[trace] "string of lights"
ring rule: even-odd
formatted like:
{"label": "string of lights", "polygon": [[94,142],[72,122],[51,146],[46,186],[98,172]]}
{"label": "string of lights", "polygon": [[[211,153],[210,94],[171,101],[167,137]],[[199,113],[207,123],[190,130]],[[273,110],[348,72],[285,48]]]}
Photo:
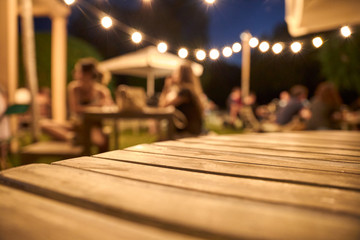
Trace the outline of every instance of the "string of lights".
{"label": "string of lights", "polygon": [[[117,19],[96,8],[88,3],[81,3],[98,16],[101,24],[106,30],[116,26],[129,35],[131,39],[135,44],[139,44],[146,39],[149,42],[157,46],[158,52],[164,53],[168,51],[169,47],[167,43],[163,41],[155,39],[123,23]],[[300,41],[295,41],[291,43],[277,42],[271,45],[268,41],[261,41],[257,38],[250,35],[249,44],[250,48],[258,48],[259,52],[265,53],[271,50],[276,55],[281,54],[285,48],[285,47],[290,46],[290,50],[295,54],[301,52],[304,43]],[[236,42],[229,46],[224,46],[221,50],[221,55],[219,49],[215,48],[209,50],[201,49],[197,49],[194,51],[194,55],[198,61],[204,61],[207,56],[212,60],[218,60],[221,56],[228,58],[242,50],[242,46],[240,42]],[[188,48],[182,46],[177,52],[178,56],[184,59],[190,55]],[[319,48],[323,45],[324,41],[321,37],[317,36],[312,39],[312,44],[315,48]],[[343,26],[340,30],[341,35],[346,38],[351,36],[352,32],[349,26]],[[63,0],[68,6],[73,5],[77,0]],[[203,0],[208,4],[214,4],[216,0]],[[240,39],[242,39],[245,33],[240,34]],[[149,2],[152,0],[142,0],[145,2]]]}

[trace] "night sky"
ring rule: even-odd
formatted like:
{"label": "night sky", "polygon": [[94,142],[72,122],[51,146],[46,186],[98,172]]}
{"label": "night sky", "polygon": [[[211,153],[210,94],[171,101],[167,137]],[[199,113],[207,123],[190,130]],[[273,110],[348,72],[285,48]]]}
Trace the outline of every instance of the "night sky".
{"label": "night sky", "polygon": [[[203,0],[194,0],[194,4],[196,2],[202,4],[205,9],[206,7],[210,18],[209,35],[210,39],[209,48],[217,48],[220,50],[227,45],[231,46],[235,42],[240,41],[240,35],[244,30],[249,30],[252,35],[259,38],[265,35],[270,35],[275,26],[284,22],[284,0],[216,0],[215,4],[210,6],[204,3]],[[119,4],[125,7],[134,8],[138,7],[142,0],[96,0],[99,1],[105,1],[109,4]],[[51,27],[50,20],[46,19],[38,20],[36,26],[37,30],[50,30]],[[234,64],[240,65],[241,61],[241,52],[226,60]]]}
{"label": "night sky", "polygon": [[[270,35],[275,26],[284,22],[284,0],[217,0],[215,5],[208,8],[209,13],[211,17],[210,26],[210,47],[221,48],[226,45],[230,45],[237,41],[240,41],[239,35],[246,30],[249,30],[252,35],[259,38],[265,35]],[[241,61],[241,54],[239,53],[229,58],[229,62],[237,64]]]}

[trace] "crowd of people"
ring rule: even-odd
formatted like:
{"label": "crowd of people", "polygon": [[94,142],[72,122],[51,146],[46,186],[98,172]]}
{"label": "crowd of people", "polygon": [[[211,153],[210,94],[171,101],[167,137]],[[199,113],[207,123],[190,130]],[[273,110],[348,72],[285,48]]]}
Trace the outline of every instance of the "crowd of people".
{"label": "crowd of people", "polygon": [[[254,116],[260,123],[264,123],[264,126],[273,126],[270,131],[283,129],[288,130],[320,130],[343,129],[343,124],[348,122],[359,118],[359,113],[355,106],[352,111],[344,111],[345,108],[339,93],[336,87],[333,83],[327,81],[319,84],[316,89],[314,96],[308,100],[308,89],[302,85],[295,85],[288,91],[283,91],[279,94],[279,98],[275,99],[268,104],[259,106],[256,103],[256,96],[253,92],[243,99],[241,96],[241,88],[236,88],[230,93],[228,102],[229,104],[228,110],[229,118],[228,124],[232,124],[235,119],[244,119],[241,109],[245,107],[251,107]],[[353,127],[357,128],[356,123]]]}

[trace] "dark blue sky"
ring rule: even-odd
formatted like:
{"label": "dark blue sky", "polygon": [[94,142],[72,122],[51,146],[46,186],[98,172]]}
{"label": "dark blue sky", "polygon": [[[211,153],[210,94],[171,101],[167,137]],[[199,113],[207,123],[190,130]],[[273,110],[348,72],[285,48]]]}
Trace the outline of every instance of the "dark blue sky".
{"label": "dark blue sky", "polygon": [[[209,34],[210,40],[210,48],[216,48],[221,49],[227,45],[231,45],[235,42],[240,40],[239,36],[244,30],[249,30],[253,36],[260,37],[266,35],[270,35],[275,26],[284,21],[284,0],[216,0],[215,4],[211,6],[207,6],[206,4],[202,4],[208,11],[210,18]],[[142,0],[122,0],[120,3],[119,0],[95,0],[98,1],[106,1],[110,4],[121,4],[127,7],[138,7]],[[37,24],[37,29],[39,30],[50,29],[50,20],[46,19],[41,24]],[[227,59],[230,62],[239,65],[241,62],[241,54],[239,53]],[[192,0],[198,2],[204,0]]]}
{"label": "dark blue sky", "polygon": [[[240,40],[239,35],[246,30],[249,30],[252,35],[258,38],[265,35],[270,35],[275,26],[284,22],[284,0],[217,0],[214,6],[208,8],[211,19],[210,24],[210,41],[211,47],[221,48],[226,45],[230,45],[235,42]],[[239,64],[241,60],[241,54],[237,54],[229,58],[229,62]]]}

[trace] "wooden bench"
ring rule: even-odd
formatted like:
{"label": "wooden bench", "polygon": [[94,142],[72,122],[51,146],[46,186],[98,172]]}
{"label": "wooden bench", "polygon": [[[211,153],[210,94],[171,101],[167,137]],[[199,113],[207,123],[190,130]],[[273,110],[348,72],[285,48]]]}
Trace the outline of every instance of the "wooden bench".
{"label": "wooden bench", "polygon": [[19,167],[0,172],[0,227],[1,239],[165,239],[360,239],[360,132],[321,131],[322,132],[258,133],[191,138],[140,145],[120,150],[59,161],[52,164],[33,164]]}

